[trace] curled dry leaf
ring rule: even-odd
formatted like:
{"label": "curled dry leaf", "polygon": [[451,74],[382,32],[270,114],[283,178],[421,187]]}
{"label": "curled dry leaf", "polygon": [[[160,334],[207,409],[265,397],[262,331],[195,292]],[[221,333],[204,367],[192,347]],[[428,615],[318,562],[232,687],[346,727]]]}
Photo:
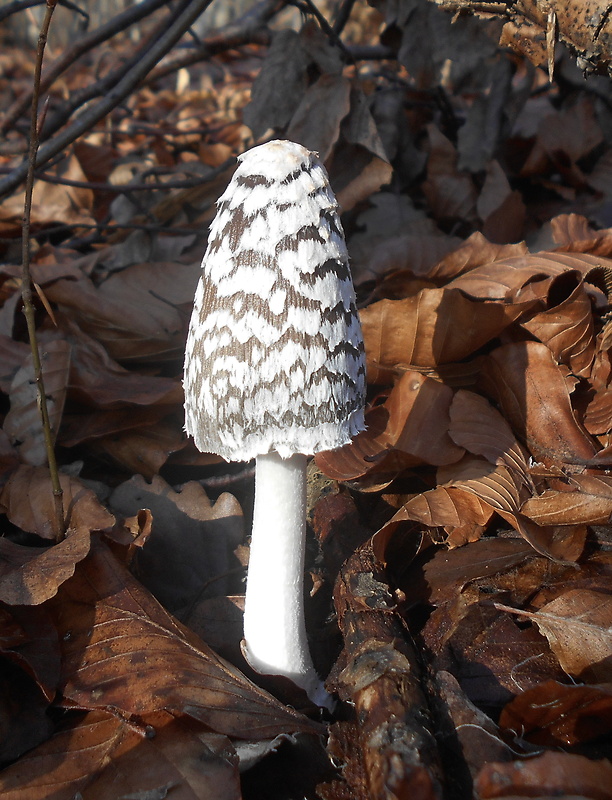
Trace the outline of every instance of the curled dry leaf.
{"label": "curled dry leaf", "polygon": [[440,670],[436,675],[436,684],[448,708],[464,758],[472,776],[475,777],[483,765],[489,762],[512,761],[513,751],[503,740],[499,729],[490,717],[478,708],[470,701],[453,675],[445,670]]}
{"label": "curled dry leaf", "polygon": [[553,681],[548,681],[518,695],[503,709],[500,718],[500,727],[533,743],[553,747],[567,747],[612,734],[612,683],[596,685],[568,685]]}
{"label": "curled dry leaf", "polygon": [[[6,415],[3,428],[17,449],[23,462],[37,466],[45,464],[47,458],[38,397],[38,390],[31,353],[29,353],[23,365],[14,376],[10,391],[11,411]],[[58,340],[47,343],[40,354],[45,386],[45,392],[52,435],[56,436],[61,420],[68,382],[70,359],[70,346],[66,341]]]}
{"label": "curled dry leaf", "polygon": [[383,473],[423,463],[438,465],[453,463],[461,459],[465,451],[454,444],[447,433],[449,425],[449,408],[453,394],[449,387],[416,371],[406,370],[397,382],[383,406],[374,407],[366,416],[366,430],[358,435],[351,444],[332,452],[317,455],[317,463],[320,469],[331,477],[344,480],[353,479],[369,473]]}
{"label": "curled dry leaf", "polygon": [[[591,300],[578,273],[569,271],[551,282],[548,292],[549,308],[522,323],[523,327],[548,347],[557,361],[570,367],[574,375],[581,377],[588,377],[595,354],[596,345]],[[557,304],[553,304],[552,297],[555,293],[561,291],[565,294],[565,287],[570,290],[568,296]]]}
{"label": "curled dry leaf", "polygon": [[[49,539],[54,539],[53,521],[54,517],[54,503],[49,473],[47,467],[31,467],[22,465],[11,477],[0,493],[0,508],[12,523],[22,530]],[[101,530],[111,527],[114,523],[114,518],[101,504],[92,490],[87,488],[79,479],[62,473],[60,477],[67,528]]]}
{"label": "curled dry leaf", "polygon": [[584,425],[587,431],[593,435],[602,435],[607,434],[612,431],[612,389],[606,388],[595,393],[591,401],[588,405],[584,417]]}
{"label": "curled dry leaf", "polygon": [[479,539],[493,514],[493,509],[474,494],[457,488],[438,487],[438,488],[411,497],[380,530],[382,531],[405,520],[412,520],[430,527],[443,527],[448,537],[446,543],[451,549]]}
{"label": "curled dry leaf", "polygon": [[[603,264],[612,265],[608,259],[602,259],[593,255],[582,253],[542,252],[534,254],[527,254],[509,258],[503,258],[494,262],[477,267],[456,278],[448,284],[447,288],[460,289],[470,296],[493,299],[523,301],[530,297],[529,288],[538,276],[549,279],[570,270],[575,270],[584,275],[590,270]],[[547,295],[548,281],[540,295]]]}
{"label": "curled dry leaf", "polygon": [[440,289],[423,289],[415,295],[401,300],[382,300],[367,307],[360,312],[367,357],[368,380],[372,383],[388,383],[392,379],[393,369],[398,365],[413,365],[432,367],[460,360],[470,355],[500,333],[526,310],[526,306],[519,304],[488,303],[472,300],[457,290],[444,288]]}
{"label": "curled dry leaf", "polygon": [[[71,346],[70,382],[71,386],[71,396],[96,408],[111,409],[128,406],[133,411],[135,406],[144,407],[178,404],[182,403],[183,393],[179,382],[170,378],[147,375],[128,370],[120,366],[108,353],[100,343],[85,333],[69,318],[62,315],[59,319],[59,323]],[[132,412],[132,426],[137,425]]]}
{"label": "curled dry leaf", "polygon": [[340,133],[340,124],[350,111],[351,82],[341,74],[322,74],[314,84],[307,89],[291,120],[286,136],[289,140],[297,142],[318,153],[322,161],[327,160]]}
{"label": "curled dry leaf", "polygon": [[107,435],[94,441],[91,446],[92,451],[119,464],[131,472],[152,479],[161,469],[171,454],[175,453],[186,447],[187,442],[181,430],[180,422],[176,421],[176,414],[161,420],[155,415],[153,421],[147,427],[122,430],[120,435]]}
{"label": "curled dry leaf", "polygon": [[598,448],[577,420],[572,407],[566,382],[549,349],[543,344],[536,342],[517,342],[496,348],[484,362],[482,377],[482,384],[487,394],[496,400],[507,420],[524,441],[535,458],[542,461],[558,461],[572,463],[587,461],[594,456]]}
{"label": "curled dry leaf", "polygon": [[0,792],[5,800],[47,800],[52,797],[56,800],[70,800],[91,781],[93,776],[107,764],[110,754],[129,730],[126,722],[107,712],[95,711],[85,716],[80,722],[61,731],[0,773]]}
{"label": "curled dry leaf", "polygon": [[65,698],[78,706],[91,709],[111,706],[129,714],[141,714],[164,709],[186,714],[220,733],[237,737],[259,739],[289,732],[320,733],[320,726],[280,703],[246,679],[239,671],[216,655],[208,646],[170,615],[115,559],[106,546],[95,539],[90,557],[83,563],[52,606],[63,648],[62,689]]}
{"label": "curled dry leaf", "polygon": [[69,529],[66,536],[62,542],[46,548],[22,546],[4,538],[0,538],[0,600],[10,605],[37,605],[46,601],[56,594],[60,585],[74,575],[76,564],[87,556],[90,546],[90,532],[88,528],[81,527],[76,529]]}
{"label": "curled dry leaf", "polygon": [[[449,280],[463,274],[469,274],[477,268],[486,265],[490,265],[495,262],[526,255],[529,251],[525,243],[507,244],[500,245],[488,241],[480,231],[475,231],[465,241],[437,263],[435,267],[427,273],[427,277],[434,279],[442,279]],[[495,294],[500,300],[507,295]]]}
{"label": "curled dry leaf", "polygon": [[552,559],[566,561],[575,561],[582,553],[586,536],[586,528],[582,526],[557,526],[541,527],[535,524],[520,512],[526,491],[521,477],[504,465],[493,466],[488,462],[475,457],[465,457],[460,463],[438,468],[438,482],[448,487],[456,487],[475,494],[515,528],[536,551]]}
{"label": "curled dry leaf", "polygon": [[578,797],[590,800],[609,800],[610,796],[609,788],[612,783],[612,764],[606,759],[595,761],[590,760],[584,756],[565,753],[548,752],[543,755],[524,760],[519,760],[508,763],[493,762],[484,766],[477,777],[475,787],[479,797],[485,800],[504,797]]}

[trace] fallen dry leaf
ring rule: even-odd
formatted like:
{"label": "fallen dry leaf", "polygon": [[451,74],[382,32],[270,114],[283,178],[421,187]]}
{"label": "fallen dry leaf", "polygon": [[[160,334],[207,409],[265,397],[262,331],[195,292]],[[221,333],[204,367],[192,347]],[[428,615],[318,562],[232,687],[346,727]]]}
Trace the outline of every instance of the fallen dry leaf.
{"label": "fallen dry leaf", "polygon": [[249,681],[236,669],[218,657],[210,648],[176,620],[114,559],[107,547],[95,539],[90,557],[81,565],[71,581],[66,584],[52,608],[62,643],[62,690],[65,698],[80,707],[91,709],[113,707],[129,714],[142,714],[164,709],[187,714],[215,731],[240,738],[266,738],[285,732],[319,732],[319,726],[281,704]]}
{"label": "fallen dry leaf", "polygon": [[586,589],[571,589],[545,605],[535,613],[518,611],[518,613],[531,619],[547,638],[561,665],[566,672],[587,681],[598,682],[610,681],[612,677],[612,595]]}
{"label": "fallen dry leaf", "polygon": [[[22,465],[12,476],[0,493],[0,507],[12,523],[24,530],[47,539],[53,539],[54,501],[48,467],[33,467]],[[112,526],[115,519],[101,504],[92,490],[88,488],[76,477],[60,474],[60,482],[63,492],[63,501],[67,528],[86,528],[90,530],[103,530]]]}
{"label": "fallen dry leaf", "polygon": [[563,748],[609,735],[612,731],[612,684],[586,685],[568,685],[553,681],[548,681],[518,695],[503,709],[500,718],[500,726],[513,734],[536,744]]}
{"label": "fallen dry leaf", "polygon": [[593,761],[583,756],[566,753],[548,752],[542,755],[509,763],[490,763],[484,766],[475,781],[475,788],[481,798],[516,797],[542,797],[571,796],[585,798],[592,800],[609,800],[610,794],[609,787],[612,780],[612,764],[606,759]]}

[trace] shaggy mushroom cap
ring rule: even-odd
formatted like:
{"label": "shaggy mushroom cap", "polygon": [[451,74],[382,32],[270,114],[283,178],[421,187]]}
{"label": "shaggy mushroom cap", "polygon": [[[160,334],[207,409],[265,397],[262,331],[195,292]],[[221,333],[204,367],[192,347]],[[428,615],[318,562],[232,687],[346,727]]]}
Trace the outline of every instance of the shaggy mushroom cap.
{"label": "shaggy mushroom cap", "polygon": [[293,142],[277,140],[255,147],[239,157],[239,165],[225,193],[220,197],[202,266],[203,272],[196,294],[186,350],[185,369],[185,427],[200,451],[215,453],[230,461],[244,461],[275,451],[284,459],[296,453],[308,455],[346,445],[364,427],[365,365],[363,342],[338,207],[325,170],[316,154]]}

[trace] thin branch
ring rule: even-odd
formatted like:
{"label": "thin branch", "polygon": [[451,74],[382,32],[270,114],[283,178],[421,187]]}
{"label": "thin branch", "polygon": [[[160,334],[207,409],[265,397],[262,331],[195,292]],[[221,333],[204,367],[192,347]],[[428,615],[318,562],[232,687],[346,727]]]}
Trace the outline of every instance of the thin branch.
{"label": "thin branch", "polygon": [[337,13],[333,25],[334,33],[339,37],[347,23],[356,0],[344,0]]}
{"label": "thin branch", "polygon": [[144,83],[145,87],[183,68],[204,60],[215,54],[250,43],[268,45],[270,40],[270,32],[265,26],[271,18],[287,5],[287,0],[262,0],[238,19],[207,36],[198,47],[192,47],[184,49],[168,58],[164,65],[153,70]]}
{"label": "thin branch", "polygon": [[[49,116],[49,118],[42,127],[41,135],[42,141],[46,140],[64,126],[73,113],[92,99],[103,96],[135,68],[167,30],[168,24],[168,15],[159,21],[146,40],[136,52],[116,69],[109,72],[101,78],[78,91],[72,92],[70,96],[54,114]],[[179,0],[179,4],[168,13],[170,17],[183,12],[189,5],[192,0]]]}
{"label": "thin branch", "polygon": [[39,140],[38,121],[38,106],[43,57],[50,24],[57,0],[47,0],[45,13],[38,40],[33,87],[30,135],[30,148],[27,167],[22,235],[22,291],[23,309],[26,320],[32,356],[47,457],[54,499],[55,519],[55,536],[57,543],[63,539],[65,531],[63,496],[55,455],[53,437],[50,424],[41,362],[37,339],[34,307],[32,301],[32,287],[30,269],[30,226],[35,164]]}
{"label": "thin branch", "polygon": [[16,0],[0,10],[0,22],[12,15],[32,7],[45,4],[46,0]]}
{"label": "thin branch", "polygon": [[[167,4],[167,0],[144,0],[120,13],[87,35],[82,37],[64,52],[62,56],[54,61],[44,73],[41,80],[41,92],[46,91],[54,81],[83,55],[98,45],[106,41],[152,13],[161,7]],[[25,93],[8,111],[6,116],[0,125],[0,132],[5,132],[11,128],[31,103],[31,93]],[[34,0],[25,0],[31,4]],[[45,0],[36,0],[37,4]]]}
{"label": "thin branch", "polygon": [[[119,105],[141,82],[150,71],[180,39],[186,31],[213,0],[192,0],[188,8],[176,17],[165,33],[144,56],[131,72],[126,75],[103,97],[83,110],[72,123],[54,138],[43,144],[38,150],[36,166],[40,167],[71,144]],[[0,181],[0,196],[13,192],[25,178],[28,170],[28,162],[23,162],[6,177]]]}
{"label": "thin branch", "polygon": [[314,16],[322,30],[328,37],[332,43],[338,47],[344,54],[347,59],[351,61],[351,55],[339,36],[334,29],[329,23],[323,14],[318,9],[313,0],[294,0],[294,5],[302,10],[306,13],[310,13]]}

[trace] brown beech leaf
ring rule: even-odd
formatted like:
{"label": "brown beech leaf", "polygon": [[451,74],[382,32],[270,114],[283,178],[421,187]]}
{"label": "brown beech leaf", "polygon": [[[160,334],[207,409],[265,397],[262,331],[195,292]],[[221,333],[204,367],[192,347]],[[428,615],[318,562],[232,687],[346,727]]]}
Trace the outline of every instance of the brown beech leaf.
{"label": "brown beech leaf", "polygon": [[181,423],[172,418],[167,417],[161,421],[157,420],[145,427],[124,430],[120,435],[107,435],[92,442],[91,451],[112,460],[126,468],[132,473],[141,474],[149,480],[158,473],[170,455],[183,449],[187,445],[187,441],[181,431]]}
{"label": "brown beech leaf", "polygon": [[[33,467],[22,465],[11,477],[0,493],[0,508],[7,516],[12,523],[22,530],[49,539],[53,539],[54,502],[49,472],[46,467]],[[87,488],[78,478],[60,473],[60,482],[63,492],[63,501],[67,528],[85,528],[89,530],[103,530],[114,525],[114,518],[101,504],[92,490]]]}
{"label": "brown beech leaf", "polygon": [[484,298],[519,301],[524,299],[522,289],[535,280],[537,276],[549,278],[560,275],[567,270],[575,270],[584,275],[595,267],[605,265],[612,266],[611,260],[584,253],[565,253],[557,251],[523,255],[504,259],[480,266],[456,278],[448,284],[447,288],[460,289],[470,296]]}
{"label": "brown beech leaf", "polygon": [[588,681],[601,682],[612,680],[612,595],[586,589],[571,589],[542,607],[536,612],[516,612],[531,619],[547,638],[563,669],[568,673]]}
{"label": "brown beech leaf", "polygon": [[458,154],[454,146],[432,123],[428,128],[430,150],[427,166],[427,179],[421,186],[436,219],[456,219],[467,220],[474,219],[477,195],[475,187],[470,175],[457,169]]}
{"label": "brown beech leaf", "polygon": [[6,394],[9,394],[12,382],[15,375],[29,355],[30,349],[25,343],[16,341],[12,338],[0,333],[0,390]]}
{"label": "brown beech leaf", "polygon": [[183,393],[179,382],[170,378],[147,375],[128,370],[122,367],[113,359],[99,342],[86,334],[68,317],[60,315],[59,323],[72,349],[70,381],[71,385],[71,395],[97,408],[116,408],[127,405],[133,412],[134,406],[143,406],[183,404]]}
{"label": "brown beech leaf", "polygon": [[[175,358],[184,351],[184,320],[178,307],[191,305],[200,271],[199,264],[161,263],[135,264],[113,274],[97,288],[86,276],[78,280],[58,280],[45,289],[49,300],[56,303],[87,333],[104,346],[112,357],[120,361],[143,361]],[[152,287],[147,291],[142,287]]]}
{"label": "brown beech leaf", "polygon": [[344,480],[350,480],[371,472],[387,472],[424,463],[436,465],[454,463],[463,456],[464,450],[454,444],[448,435],[449,420],[448,411],[452,396],[452,390],[440,382],[409,369],[400,377],[383,406],[374,407],[366,416],[366,430],[358,435],[350,444],[336,451],[318,454],[317,463],[320,469],[331,477]]}
{"label": "brown beech leaf", "polygon": [[210,732],[186,718],[178,719],[165,712],[148,715],[141,721],[141,730],[109,712],[95,710],[65,726],[51,738],[0,774],[0,790],[2,797],[17,800],[72,800],[76,793],[85,800],[113,800],[130,797],[163,798],[169,792],[187,800],[239,800],[240,796],[236,755],[230,741],[225,737]]}
{"label": "brown beech leaf", "polygon": [[575,561],[582,552],[586,536],[586,526],[558,526],[540,527],[519,512],[524,498],[525,488],[521,477],[504,465],[492,465],[487,461],[474,457],[465,457],[460,463],[438,468],[438,482],[448,487],[456,487],[475,494],[515,528],[537,552],[550,558],[565,561]]}
{"label": "brown beech leaf", "polygon": [[[585,290],[584,284],[577,273],[570,271],[552,281],[548,289],[549,308],[522,323],[523,327],[548,347],[557,361],[568,365],[574,374],[580,377],[588,377],[595,354],[596,345],[591,300]],[[552,306],[554,293],[561,290],[565,294],[568,288],[570,293],[559,303]]]}
{"label": "brown beech leaf", "polygon": [[449,435],[455,443],[475,455],[483,456],[493,464],[503,465],[516,472],[527,486],[532,485],[525,453],[508,424],[499,412],[484,398],[470,391],[458,390],[454,395],[450,408],[450,422]]}
{"label": "brown beech leaf", "polygon": [[583,743],[596,738],[612,734],[612,684],[586,685],[567,685],[551,680],[519,694],[503,709],[500,718],[500,726],[536,744],[561,748]]}
{"label": "brown beech leaf", "polygon": [[612,389],[606,388],[595,393],[593,398],[587,407],[584,417],[584,425],[587,431],[593,435],[603,435],[612,431]]}
{"label": "brown beech leaf", "polygon": [[471,581],[511,570],[535,557],[535,553],[523,539],[518,538],[486,538],[476,542],[472,542],[461,548],[450,552],[443,550],[436,550],[423,566],[424,577],[428,588],[428,598],[434,606],[440,606],[450,601]]}
{"label": "brown beech leaf", "polygon": [[404,520],[413,520],[430,527],[443,527],[448,536],[446,544],[451,547],[458,547],[478,540],[494,512],[489,504],[483,502],[476,495],[458,488],[438,488],[416,495],[407,501],[381,529],[381,531]]}
{"label": "brown beech leaf", "polygon": [[461,274],[469,273],[479,266],[493,264],[494,262],[528,254],[528,248],[524,242],[513,244],[496,244],[488,241],[480,231],[475,231],[468,239],[438,262],[434,268],[427,273],[427,277],[432,278],[449,280]]}
{"label": "brown beech leaf", "polygon": [[521,513],[540,525],[589,524],[607,524],[612,516],[612,477],[603,475],[585,475],[573,475],[567,491],[548,490],[538,497],[529,498],[521,508]]}
{"label": "brown beech leaf", "polygon": [[435,680],[452,720],[457,736],[471,775],[475,777],[482,766],[490,761],[512,761],[513,751],[503,740],[499,729],[490,717],[471,703],[454,676],[445,670],[439,670],[435,676]]}
{"label": "brown beech leaf", "polygon": [[315,83],[306,90],[292,118],[286,133],[287,138],[300,143],[309,149],[318,152],[323,162],[328,158],[339,135],[341,121],[349,114],[351,87],[350,81],[341,74],[322,74]]}
{"label": "brown beech leaf", "polygon": [[475,301],[452,289],[423,289],[415,295],[401,300],[380,300],[360,312],[367,356],[368,380],[372,383],[388,383],[392,376],[391,370],[398,365],[414,365],[433,367],[462,359],[471,354],[499,334],[525,311],[525,306]]}
{"label": "brown beech leaf", "polygon": [[239,671],[216,655],[209,647],[174,618],[118,563],[104,544],[94,538],[90,556],[61,591],[61,596],[52,606],[63,648],[62,679],[64,698],[83,708],[115,707],[129,714],[141,714],[164,709],[186,714],[220,733],[237,737],[259,739],[289,732],[319,732],[320,726],[280,703],[246,679]]}
{"label": "brown beech leaf", "polygon": [[421,462],[437,465],[453,463],[460,460],[464,453],[463,448],[455,445],[448,435],[449,421],[449,409],[453,396],[452,390],[443,384],[418,372],[408,370],[404,373],[393,388],[384,406],[389,413],[388,423],[380,439],[389,447],[415,456]]}
{"label": "brown beech leaf", "polygon": [[577,462],[591,459],[597,451],[596,445],[578,422],[573,411],[566,382],[549,349],[543,344],[536,342],[516,342],[495,349],[485,361],[482,376],[482,384],[488,394],[497,400],[505,417],[525,442],[535,459]]}
{"label": "brown beech leaf", "polygon": [[612,781],[612,763],[606,759],[595,761],[589,759],[584,756],[557,752],[548,752],[543,755],[506,763],[493,762],[485,765],[480,772],[475,782],[475,788],[479,797],[485,800],[501,797],[578,797],[590,800],[609,800]]}
{"label": "brown beech leaf", "polygon": [[[347,481],[369,476],[379,488],[386,486],[405,468],[420,463],[419,459],[402,452],[389,449],[385,443],[385,433],[389,418],[389,411],[383,406],[377,406],[365,412],[366,430],[358,434],[348,445],[333,451],[323,451],[315,456],[316,465],[326,475],[336,480]],[[366,485],[361,481],[360,486]]]}
{"label": "brown beech leaf", "polygon": [[37,605],[44,602],[56,594],[60,585],[74,575],[76,564],[87,556],[90,546],[90,530],[84,526],[76,529],[69,528],[63,542],[45,548],[24,546],[13,542],[6,538],[0,538],[0,600],[10,605]]}
{"label": "brown beech leaf", "polygon": [[143,716],[142,723],[146,731],[154,730],[154,737],[144,736],[132,731],[123,736],[112,753],[111,761],[82,792],[83,800],[116,800],[120,798],[159,798],[176,796],[188,800],[241,800],[238,758],[231,741],[226,737],[209,731],[205,726],[187,717],[176,717],[164,711]]}
{"label": "brown beech leaf", "polygon": [[77,792],[88,784],[96,773],[107,764],[111,753],[129,729],[127,723],[106,711],[95,711],[84,716],[82,720],[55,734],[52,738],[20,758],[17,762],[0,773],[0,794],[8,800],[72,800]]}
{"label": "brown beech leaf", "polygon": [[[23,461],[36,466],[45,464],[47,459],[33,363],[31,353],[15,375],[11,384],[10,395],[11,408],[5,418],[3,429],[15,445]],[[57,434],[62,415],[68,382],[70,359],[70,345],[61,339],[46,344],[40,355],[43,372],[48,411],[53,437]]]}

